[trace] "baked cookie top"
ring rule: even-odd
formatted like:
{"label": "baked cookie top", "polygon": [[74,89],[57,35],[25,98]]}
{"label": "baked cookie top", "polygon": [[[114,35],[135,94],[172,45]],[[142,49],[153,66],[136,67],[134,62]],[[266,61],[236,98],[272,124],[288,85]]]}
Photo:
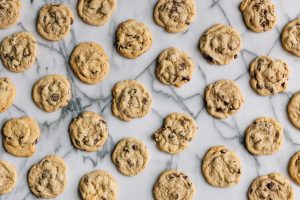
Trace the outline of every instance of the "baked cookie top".
{"label": "baked cookie top", "polygon": [[195,192],[195,188],[193,184],[185,173],[178,170],[172,169],[174,170],[166,170],[160,174],[160,175],[155,184],[153,188],[153,195],[155,200],[169,200],[173,199],[180,200],[192,200],[194,196]]}
{"label": "baked cookie top", "polygon": [[195,0],[158,0],[154,10],[154,20],[158,25],[162,27],[168,32],[172,33],[176,33],[181,32],[187,29],[194,19],[196,12]]}
{"label": "baked cookie top", "polygon": [[157,61],[156,72],[156,76],[160,81],[161,82],[166,85],[170,85],[178,87],[190,81],[192,77],[194,66],[193,62],[190,56],[186,53],[176,48],[172,47],[164,50],[160,54]]}
{"label": "baked cookie top", "polygon": [[15,167],[11,164],[6,161],[2,160],[0,160],[0,195],[2,195],[11,192],[14,187],[15,187],[17,180],[17,173]]}
{"label": "baked cookie top", "polygon": [[289,174],[293,181],[299,185],[300,185],[300,151],[299,151],[295,153],[290,159],[288,168]]}
{"label": "baked cookie top", "polygon": [[141,118],[145,116],[151,110],[152,102],[152,98],[149,92],[145,89],[143,85],[137,81],[133,80],[124,80],[116,83],[112,90],[112,97],[113,95],[112,104],[112,111],[113,115],[120,119],[124,121],[130,121],[136,118]]}
{"label": "baked cookie top", "polygon": [[81,18],[82,20],[88,24],[96,26],[101,26],[105,24],[110,18],[116,6],[116,0],[79,0],[77,6],[78,14]]}
{"label": "baked cookie top", "polygon": [[300,31],[300,18],[298,18],[286,24],[282,31],[281,36],[281,42],[284,49],[285,49],[292,54],[298,56],[300,56],[300,35],[299,37]]}
{"label": "baked cookie top", "polygon": [[70,57],[70,65],[72,70],[77,77],[83,82],[89,84],[95,84],[100,82],[104,80],[104,78],[108,75],[110,66],[109,65],[109,61],[108,57],[103,48],[99,45],[93,42],[83,42],[76,46],[73,51]]}
{"label": "baked cookie top", "polygon": [[18,118],[13,118],[6,121],[2,129],[3,139],[3,145],[6,151],[11,154],[18,157],[29,157],[33,155],[35,151],[35,145],[37,141],[40,136],[40,130],[38,124],[31,118],[27,116],[22,117]]}
{"label": "baked cookie top", "polygon": [[270,155],[276,153],[280,148],[282,143],[283,135],[283,128],[281,124],[276,120],[272,118],[266,117],[260,117],[262,118],[257,118],[246,130],[245,140],[246,146],[249,152],[255,155]]}
{"label": "baked cookie top", "polygon": [[61,4],[46,4],[40,9],[37,24],[37,30],[40,35],[45,39],[51,41],[57,41],[61,40],[70,32],[71,26],[73,23],[74,18],[71,10],[67,5]]}
{"label": "baked cookie top", "polygon": [[149,157],[148,151],[146,147],[142,141],[134,138],[126,137],[128,138],[124,138],[117,143],[112,154],[112,160],[116,166],[119,171],[120,172],[125,175],[129,176],[133,176],[138,174],[143,171],[146,167],[148,163]]}
{"label": "baked cookie top", "polygon": [[206,108],[208,112],[208,113],[214,117],[221,119],[226,118],[234,114],[240,109],[244,102],[244,99],[240,90],[238,86],[234,81],[230,80],[219,80],[209,85],[205,88],[205,92]]}
{"label": "baked cookie top", "polygon": [[229,26],[220,24],[216,24],[211,27],[205,32],[203,34],[200,39],[200,50],[204,57],[209,63],[213,64],[224,65],[230,63],[233,59],[237,58],[238,54],[242,47],[242,42],[240,34],[236,30]]}
{"label": "baked cookie top", "polygon": [[118,186],[113,176],[106,172],[101,170],[98,170],[91,172],[83,176],[80,181],[79,188],[80,193],[83,200],[101,200],[105,199],[110,200],[116,200],[118,196]]}
{"label": "baked cookie top", "polygon": [[294,126],[299,129],[300,129],[300,91],[298,92],[296,92],[291,98],[288,104],[287,109],[289,119]]}
{"label": "baked cookie top", "polygon": [[69,127],[69,132],[73,145],[78,149],[89,152],[97,151],[99,149],[104,145],[108,137],[108,129],[107,125],[105,121],[102,117],[97,114],[93,112],[83,112],[77,117],[73,119]]}
{"label": "baked cookie top", "polygon": [[38,107],[46,112],[53,112],[68,105],[69,102],[71,98],[71,86],[69,80],[62,75],[49,75],[41,78],[34,84],[32,92],[32,96],[35,103]]}
{"label": "baked cookie top", "polygon": [[251,200],[263,200],[267,199],[278,200],[293,200],[294,198],[294,192],[289,182],[282,174],[278,173],[272,173],[267,175],[258,177],[253,181],[248,191],[248,199]]}
{"label": "baked cookie top", "polygon": [[67,179],[66,175],[67,171],[67,168],[63,159],[55,155],[48,155],[38,163],[32,166],[29,172],[28,177],[28,181],[30,189],[35,196],[39,198],[54,198],[63,192],[65,188],[67,183]]}
{"label": "baked cookie top", "polygon": [[277,18],[275,12],[275,6],[272,2],[271,0],[243,0],[240,5],[240,10],[242,13],[244,20],[246,24],[249,29],[255,32],[265,32],[271,30],[276,24]]}
{"label": "baked cookie top", "polygon": [[31,33],[27,32],[17,32],[5,38],[2,42],[0,48],[0,54],[2,61],[4,65],[9,71],[16,72],[23,72],[30,68],[32,66],[36,59],[37,55],[37,42],[35,38]]}
{"label": "baked cookie top", "polygon": [[156,142],[156,145],[160,150],[170,154],[177,154],[181,152],[189,146],[190,141],[194,138],[196,134],[197,126],[195,120],[191,117],[187,115],[180,113],[170,113],[164,120],[163,126],[154,133],[154,138]]}
{"label": "baked cookie top", "polygon": [[116,38],[117,49],[119,53],[123,56],[127,58],[134,59],[145,53],[152,45],[152,35],[148,27],[144,24],[133,19],[128,19],[130,20],[125,21],[120,24],[119,25],[117,29]]}
{"label": "baked cookie top", "polygon": [[0,21],[0,29],[5,29],[10,27],[14,25],[18,22],[20,18],[21,6],[21,1],[19,0],[1,0],[0,3],[0,14],[1,12]]}
{"label": "baked cookie top", "polygon": [[0,113],[3,112],[5,112],[12,104],[15,99],[16,93],[16,89],[13,83],[10,78],[6,77],[0,77]]}

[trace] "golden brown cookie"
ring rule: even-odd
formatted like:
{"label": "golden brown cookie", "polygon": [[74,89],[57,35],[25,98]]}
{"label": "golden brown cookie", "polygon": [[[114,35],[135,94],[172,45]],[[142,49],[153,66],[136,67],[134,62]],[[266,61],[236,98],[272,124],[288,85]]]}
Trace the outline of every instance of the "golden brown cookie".
{"label": "golden brown cookie", "polygon": [[1,0],[0,3],[0,14],[1,12],[0,19],[0,29],[5,29],[10,27],[14,25],[19,21],[21,13],[20,14],[21,8],[21,1],[19,0]]}
{"label": "golden brown cookie", "polygon": [[16,95],[16,89],[13,83],[10,78],[6,77],[0,77],[0,113],[3,112],[5,112],[12,104],[15,99]]}
{"label": "golden brown cookie", "polygon": [[294,126],[299,129],[300,129],[300,91],[298,92],[296,92],[291,98],[289,102],[287,107],[287,111],[289,119]]}
{"label": "golden brown cookie", "polygon": [[300,56],[300,35],[299,37],[300,31],[300,18],[298,18],[286,24],[282,31],[281,36],[281,41],[283,48],[292,54],[298,56]]}
{"label": "golden brown cookie", "polygon": [[289,174],[293,181],[299,185],[300,185],[300,151],[299,151],[295,153],[290,159],[288,168]]}
{"label": "golden brown cookie", "polygon": [[0,195],[2,195],[11,192],[16,185],[17,181],[17,175],[15,167],[11,164],[6,161],[2,160],[0,160]]}

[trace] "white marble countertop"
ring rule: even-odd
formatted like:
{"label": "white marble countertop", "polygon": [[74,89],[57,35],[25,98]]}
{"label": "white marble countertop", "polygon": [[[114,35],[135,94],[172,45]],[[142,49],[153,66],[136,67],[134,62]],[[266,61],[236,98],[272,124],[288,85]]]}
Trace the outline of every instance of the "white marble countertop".
{"label": "white marble countertop", "polygon": [[[255,177],[272,172],[280,172],[288,177],[287,168],[288,161],[295,151],[300,150],[300,131],[294,128],[287,118],[286,107],[288,101],[292,94],[300,89],[300,59],[284,51],[279,40],[282,28],[288,21],[300,16],[300,0],[274,0],[278,20],[277,27],[266,33],[255,33],[248,30],[245,26],[238,8],[240,0],[196,0],[197,8],[196,18],[187,32],[176,34],[169,34],[153,22],[153,10],[156,0],[118,0],[118,6],[109,23],[101,27],[96,27],[85,24],[77,15],[76,6],[77,0],[44,0],[23,0],[21,21],[15,26],[9,29],[0,31],[0,40],[15,32],[23,30],[31,32],[35,35],[38,41],[38,57],[33,67],[24,73],[17,74],[9,72],[0,64],[0,76],[10,76],[17,88],[17,95],[13,106],[6,112],[0,114],[0,127],[8,118],[29,115],[38,121],[42,131],[42,135],[37,145],[36,152],[31,158],[20,158],[14,157],[7,153],[0,146],[0,157],[16,165],[18,173],[18,182],[16,188],[10,193],[0,197],[1,200],[27,200],[36,199],[29,189],[27,182],[27,174],[32,164],[36,163],[48,154],[56,154],[62,156],[68,165],[68,183],[64,193],[55,199],[70,200],[79,200],[78,185],[81,176],[89,171],[100,169],[106,170],[116,178],[120,189],[119,200],[152,200],[152,187],[160,172],[168,168],[177,168],[187,173],[196,187],[196,194],[195,199],[208,200],[214,200],[218,198],[225,200],[242,200],[247,199],[246,194],[250,184]],[[222,67],[210,65],[203,59],[198,49],[198,41],[203,31],[215,23],[222,23],[231,25],[241,33],[243,41],[243,49],[237,59],[226,66]],[[151,111],[146,117],[129,122],[123,122],[112,116],[110,107],[111,95],[111,89],[116,82],[124,79],[136,79],[144,84],[152,94],[154,103]],[[229,148],[235,150],[241,159],[243,168],[243,173],[239,184],[229,189],[221,189],[210,186],[205,182],[200,169],[201,161],[206,150],[212,145],[225,145]],[[256,95],[250,87],[249,80],[248,66],[252,59],[259,55],[267,55],[285,60],[289,64],[291,71],[288,90],[284,93],[269,97],[263,97]],[[192,115],[196,120],[199,127],[196,137],[190,144],[189,148],[180,154],[173,156],[158,151],[151,137],[154,131],[161,126],[163,118],[168,114],[175,111],[184,112]],[[84,41],[93,41],[101,44],[109,55],[111,68],[108,76],[101,84],[91,85],[84,84],[74,77],[68,64],[69,56],[75,45]],[[68,126],[71,119],[86,110],[98,112],[107,120],[110,134],[107,143],[99,152],[87,153],[74,149],[69,139]],[[206,85],[219,79],[229,79],[236,80],[240,87],[245,98],[245,104],[237,114],[224,120],[219,120],[212,117],[207,113],[203,105],[203,92]],[[284,127],[284,142],[279,152],[270,156],[253,156],[249,154],[244,145],[244,133],[247,126],[256,118],[262,116],[269,116],[278,119]],[[192,57],[196,66],[192,80],[179,89],[162,85],[154,76],[155,61],[159,53],[164,49],[173,46],[188,52]],[[46,113],[36,107],[31,97],[31,90],[35,81],[41,77],[53,73],[65,74],[70,80],[72,85],[73,99],[68,107],[53,113]],[[117,25],[128,18],[134,18],[148,25],[153,35],[153,46],[149,51],[137,59],[133,60],[125,59],[119,55],[114,47],[114,35]],[[40,37],[36,30],[36,20],[38,12],[42,4],[62,2],[67,4],[72,8],[75,18],[70,34],[61,42],[48,42]],[[143,140],[149,149],[150,155],[150,161],[145,171],[135,177],[127,177],[120,174],[111,161],[111,152],[116,142],[126,136],[132,136]],[[296,194],[295,199],[300,199],[300,187],[292,183]]]}

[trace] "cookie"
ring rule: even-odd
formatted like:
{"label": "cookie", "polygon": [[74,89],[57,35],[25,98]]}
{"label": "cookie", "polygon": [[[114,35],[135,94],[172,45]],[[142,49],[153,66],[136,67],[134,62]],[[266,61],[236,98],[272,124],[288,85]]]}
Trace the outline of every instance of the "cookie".
{"label": "cookie", "polygon": [[18,157],[29,157],[33,155],[35,151],[35,145],[37,141],[40,136],[40,130],[38,124],[31,118],[27,116],[22,117],[18,118],[13,118],[6,121],[2,129],[3,139],[3,145],[6,151],[11,154]]}
{"label": "cookie", "polygon": [[155,184],[153,188],[153,195],[155,200],[169,200],[173,199],[180,200],[192,200],[195,194],[195,188],[193,184],[185,173],[178,170],[172,169],[174,170],[166,170],[160,174],[160,175]]}
{"label": "cookie", "polygon": [[149,157],[148,151],[146,147],[143,142],[134,138],[131,138],[127,137],[129,138],[124,138],[117,143],[112,154],[112,160],[116,166],[119,171],[123,174],[127,176],[133,176],[138,174],[143,171],[146,167],[148,163]]}
{"label": "cookie", "polygon": [[21,8],[21,1],[19,0],[1,0],[0,5],[0,14],[1,12],[0,19],[0,29],[5,29],[11,27],[16,24],[19,21],[21,13],[20,14]]}
{"label": "cookie", "polygon": [[167,32],[174,33],[185,31],[192,22],[194,19],[196,12],[195,0],[158,0],[154,10],[154,20],[156,24],[164,28]]}
{"label": "cookie", "polygon": [[83,21],[88,24],[96,26],[101,26],[108,22],[116,6],[116,0],[79,0],[77,6],[78,14]]}
{"label": "cookie", "polygon": [[295,153],[290,159],[288,168],[289,174],[293,181],[299,185],[300,185],[300,151],[299,151]]}
{"label": "cookie", "polygon": [[300,129],[300,91],[294,94],[290,100],[287,107],[288,117],[291,122],[296,128]]}
{"label": "cookie", "polygon": [[57,41],[61,40],[70,32],[71,26],[73,23],[74,18],[71,10],[67,5],[61,4],[46,4],[40,9],[38,19],[37,26],[37,30],[40,35],[45,39],[51,41]]}
{"label": "cookie", "polygon": [[130,121],[136,118],[141,118],[148,114],[151,109],[152,103],[152,98],[150,94],[144,87],[144,86],[137,81],[133,80],[124,80],[116,83],[112,90],[112,97],[113,95],[112,104],[112,114],[121,120],[126,121]]}
{"label": "cookie", "polygon": [[283,61],[278,59],[274,59],[270,57],[266,56],[259,56],[253,60],[250,66],[250,77],[251,75],[250,83],[254,91],[258,94],[262,96],[268,96],[283,92],[287,89],[288,85],[289,73],[289,68],[287,64]]}
{"label": "cookie", "polygon": [[188,82],[191,80],[194,67],[193,61],[192,60],[190,56],[186,53],[176,48],[168,48],[161,52],[159,56],[157,61],[156,72],[156,76],[160,81],[161,82],[166,85],[171,85],[177,87],[179,87]]}
{"label": "cookie", "polygon": [[39,198],[55,198],[64,191],[67,183],[67,176],[66,178],[67,169],[66,165],[63,159],[55,155],[48,155],[38,163],[32,166],[29,172],[28,177],[28,181],[30,189],[35,196]]}
{"label": "cookie", "polygon": [[68,105],[69,102],[71,98],[71,87],[70,83],[68,79],[61,75],[49,75],[43,77],[36,82],[33,87],[32,93],[32,97],[35,103],[38,107],[46,112],[53,112]]}
{"label": "cookie", "polygon": [[267,175],[258,177],[253,181],[248,191],[248,200],[264,200],[268,199],[277,200],[293,200],[294,198],[294,192],[289,182],[282,174],[278,173],[272,173]]}
{"label": "cookie", "polygon": [[242,173],[242,169],[241,165],[240,160],[236,153],[228,149],[224,146],[214,146],[209,149],[205,155],[202,162],[202,171],[203,175],[208,183],[213,186],[222,188],[226,188],[231,187],[235,185],[239,182]]}
{"label": "cookie", "polygon": [[13,83],[10,78],[6,77],[0,77],[0,113],[3,112],[5,112],[12,104],[15,99],[16,93],[16,89]]}
{"label": "cookie", "polygon": [[281,41],[283,48],[292,54],[298,56],[300,56],[300,35],[299,37],[300,31],[300,18],[298,18],[286,24],[282,31],[281,36]]}
{"label": "cookie", "polygon": [[163,126],[154,133],[154,140],[156,141],[156,145],[160,150],[170,154],[177,154],[181,152],[189,146],[189,142],[195,137],[197,127],[196,123],[193,118],[187,115],[180,113],[171,113],[164,119],[164,123]]}
{"label": "cookie", "polygon": [[18,32],[14,34],[5,38],[2,42],[0,48],[0,54],[2,61],[3,65],[10,71],[15,72],[23,72],[27,70],[32,66],[36,59],[37,55],[37,42],[35,38],[31,33],[27,32]]}
{"label": "cookie", "polygon": [[240,51],[242,46],[242,42],[240,34],[236,30],[229,26],[220,24],[216,24],[208,29],[200,38],[200,50],[204,57],[210,64],[214,64],[223,65],[230,63],[234,59],[236,59]]}
{"label": "cookie", "polygon": [[246,129],[245,140],[246,146],[249,152],[255,155],[270,155],[275,153],[278,152],[281,146],[283,137],[283,128],[281,124],[276,120],[272,118],[266,117],[260,117],[262,118],[258,118]]}
{"label": "cookie", "polygon": [[108,137],[108,129],[107,125],[105,121],[102,117],[97,114],[93,112],[82,112],[78,117],[74,118],[69,127],[69,132],[71,140],[74,146],[78,149],[89,152],[97,151],[99,149],[104,145]]}
{"label": "cookie", "polygon": [[271,0],[243,0],[240,5],[240,10],[242,13],[244,20],[246,24],[249,29],[255,32],[265,32],[271,30],[276,24],[277,18],[275,12],[275,6],[272,2]]}
{"label": "cookie", "polygon": [[148,27],[144,24],[133,19],[130,19],[124,22],[123,22],[118,26],[116,36],[117,51],[123,56],[127,58],[134,59],[145,53],[152,45],[152,35]]}
{"label": "cookie", "polygon": [[109,65],[109,61],[108,57],[103,48],[99,45],[93,42],[84,42],[76,46],[72,53],[70,57],[70,65],[73,72],[77,77],[80,80],[85,83],[90,84],[95,84],[100,82],[104,80],[104,79],[108,74],[110,66]]}
{"label": "cookie", "polygon": [[16,185],[17,181],[17,173],[15,167],[11,164],[6,161],[2,160],[0,160],[0,195],[2,195],[11,192]]}
{"label": "cookie", "polygon": [[118,196],[118,186],[114,178],[108,173],[104,171],[100,170],[96,170],[96,171],[91,172],[83,176],[80,181],[79,188],[80,193],[83,200],[105,200],[103,199],[112,200],[116,200]]}
{"label": "cookie", "polygon": [[236,113],[241,107],[244,103],[244,99],[242,94],[238,86],[234,81],[230,80],[219,80],[209,85],[205,88],[205,92],[206,108],[209,114],[216,118],[223,119],[228,117]]}

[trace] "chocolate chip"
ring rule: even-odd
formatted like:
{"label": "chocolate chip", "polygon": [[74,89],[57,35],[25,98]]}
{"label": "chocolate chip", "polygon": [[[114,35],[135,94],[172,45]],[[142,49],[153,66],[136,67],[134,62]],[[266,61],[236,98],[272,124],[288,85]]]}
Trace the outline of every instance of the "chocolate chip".
{"label": "chocolate chip", "polygon": [[97,137],[94,141],[94,144],[96,144],[100,141],[99,140]]}
{"label": "chocolate chip", "polygon": [[204,58],[209,62],[214,63],[215,62],[213,58],[212,57],[208,55],[204,55]]}
{"label": "chocolate chip", "polygon": [[179,69],[180,70],[184,70],[186,68],[186,64],[184,63],[180,63],[179,66],[178,70]]}
{"label": "chocolate chip", "polygon": [[50,98],[51,98],[52,101],[58,101],[60,97],[60,95],[56,93],[57,94],[52,94]]}
{"label": "chocolate chip", "polygon": [[238,56],[239,55],[234,55],[234,59],[236,59]]}
{"label": "chocolate chip", "polygon": [[182,80],[185,81],[190,81],[190,78],[188,77],[182,77]]}
{"label": "chocolate chip", "polygon": [[275,184],[272,182],[271,182],[267,184],[268,189],[273,190],[274,190],[274,188]]}
{"label": "chocolate chip", "polygon": [[228,151],[226,149],[222,149],[221,152],[222,153],[224,154]]}
{"label": "chocolate chip", "polygon": [[132,145],[132,149],[135,150],[137,150],[137,145],[133,144],[135,145]]}
{"label": "chocolate chip", "polygon": [[145,97],[142,101],[143,104],[147,104],[148,102],[148,101]]}

